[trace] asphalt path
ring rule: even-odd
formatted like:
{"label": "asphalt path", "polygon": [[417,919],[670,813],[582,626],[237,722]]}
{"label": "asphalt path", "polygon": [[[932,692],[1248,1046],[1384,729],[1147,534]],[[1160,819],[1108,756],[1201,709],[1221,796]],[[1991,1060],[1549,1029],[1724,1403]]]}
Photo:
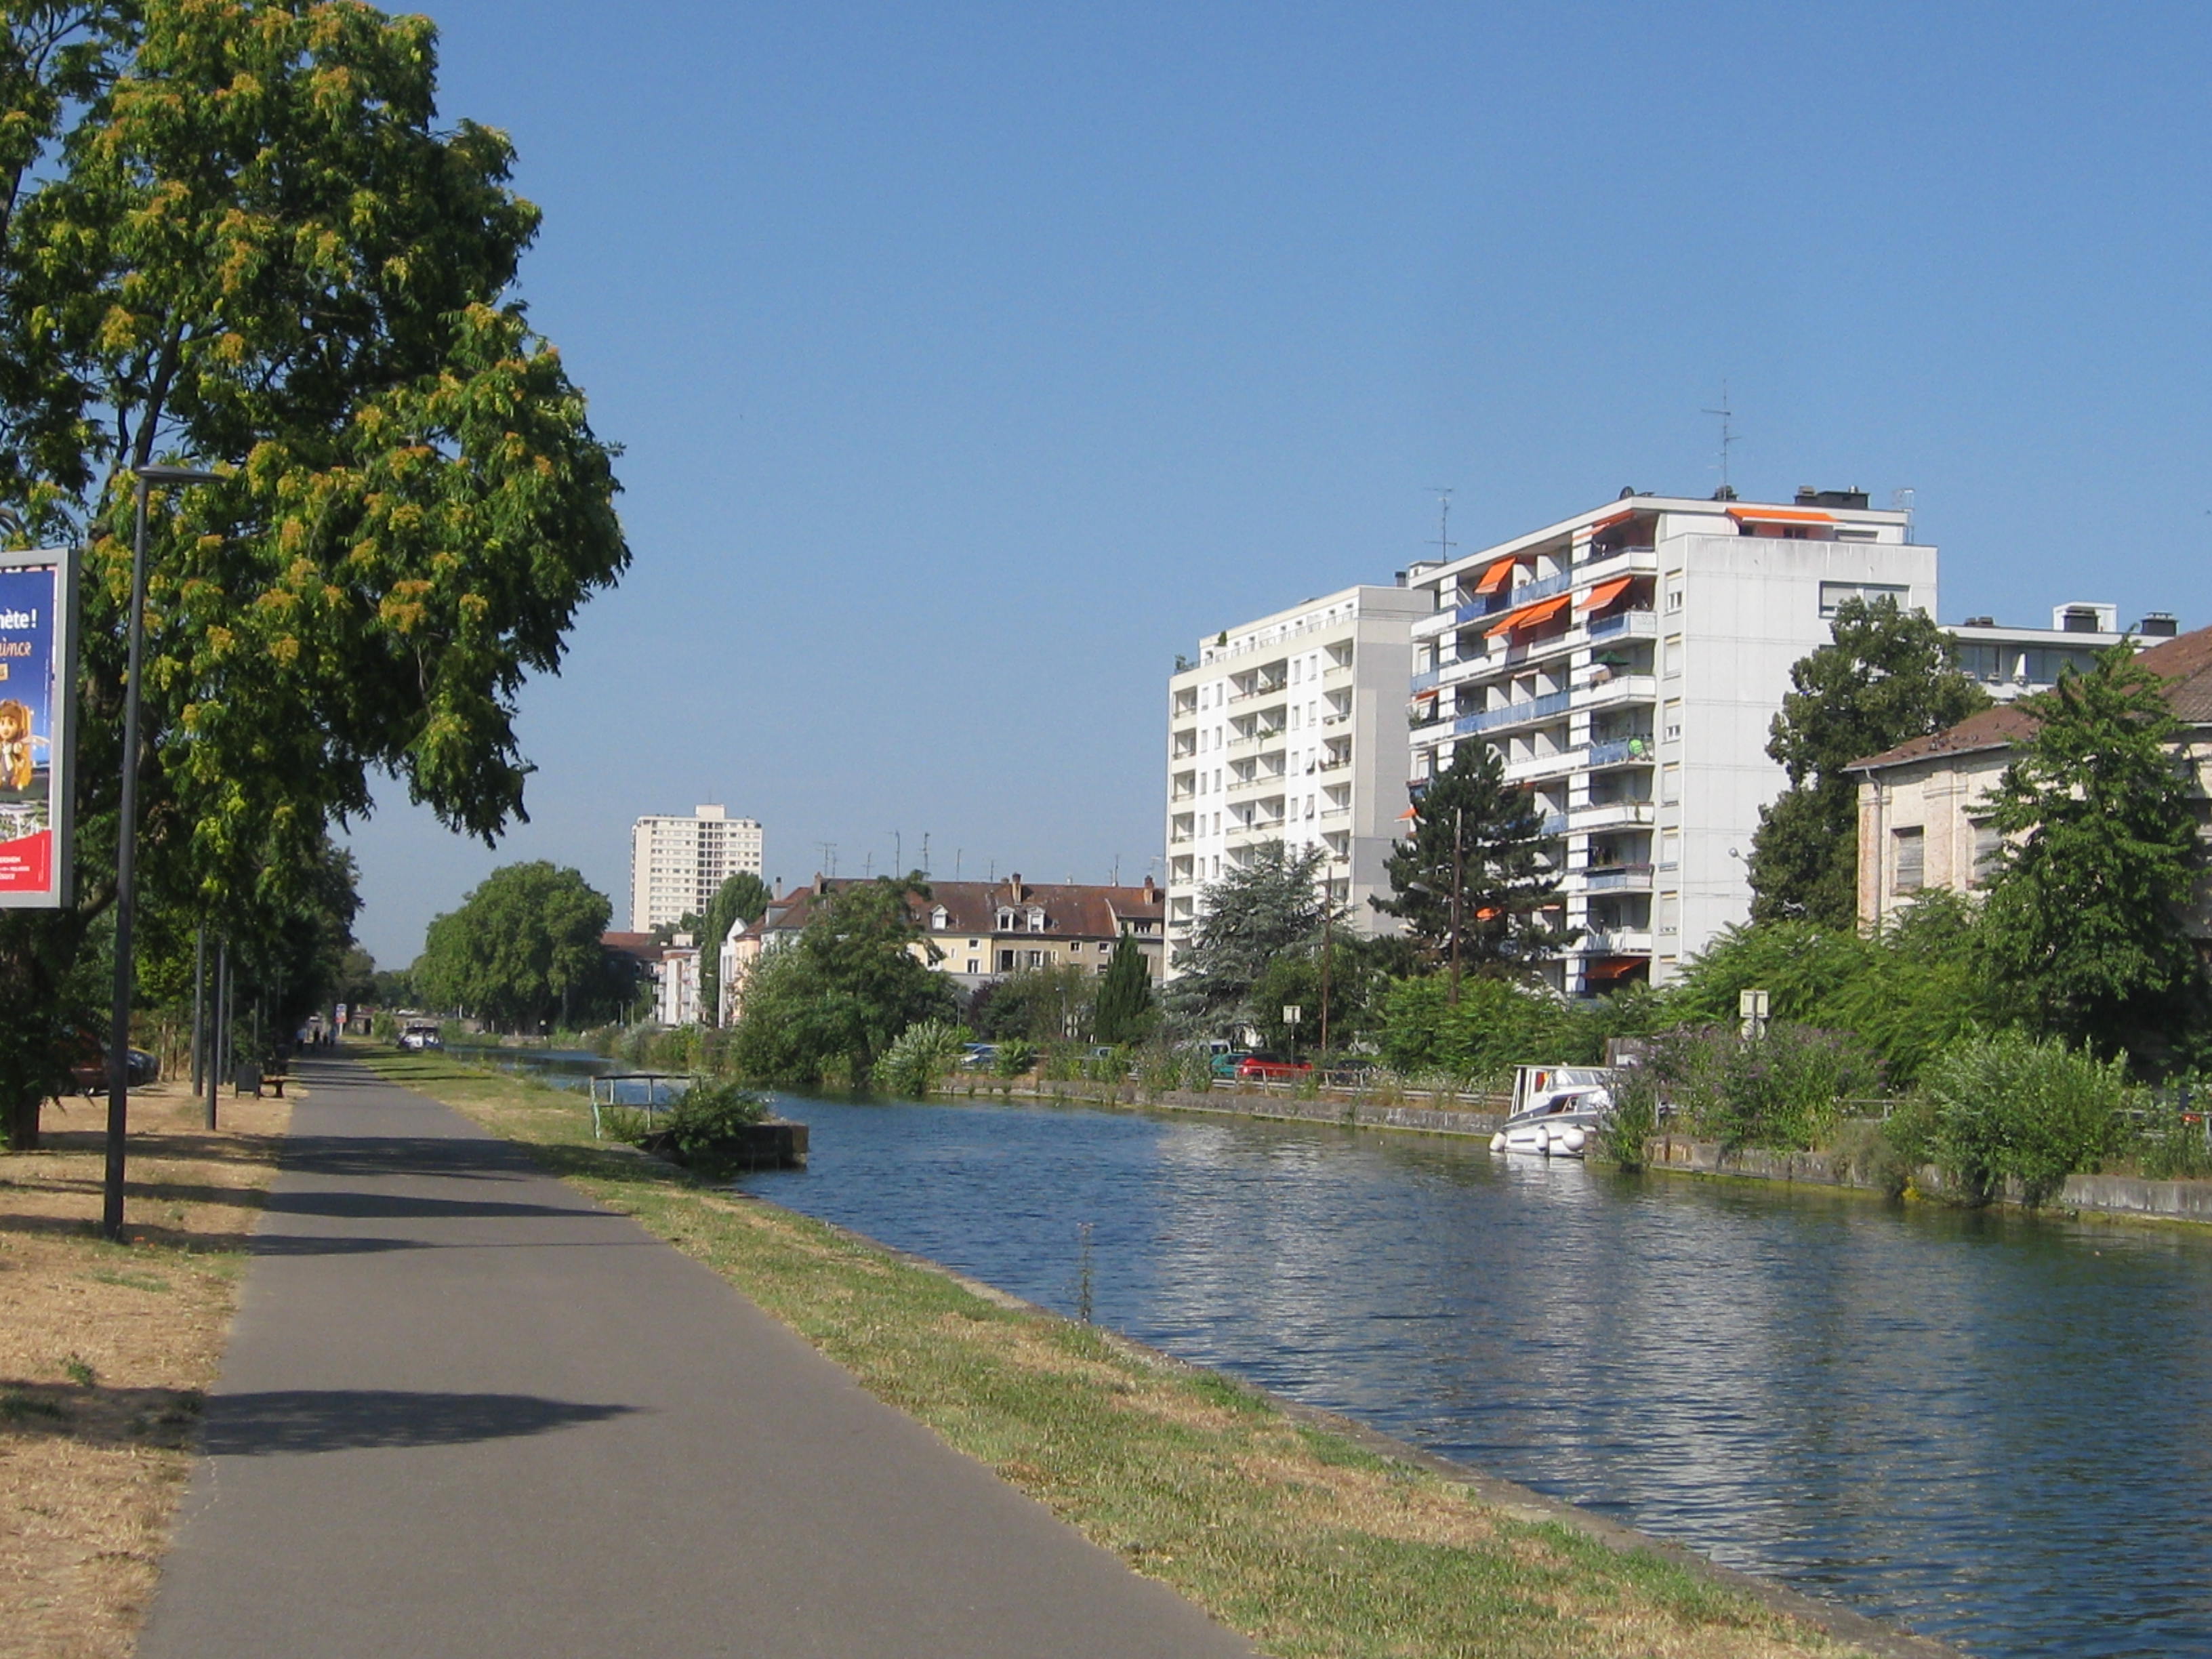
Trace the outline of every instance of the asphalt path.
{"label": "asphalt path", "polygon": [[336,1059],[296,1067],[307,1089],[261,1222],[202,1450],[138,1651],[141,1659],[703,1659],[703,1656],[1096,1656],[1100,1659],[1251,1655],[1249,1645],[1165,1588],[1145,1579],[851,1379],[710,1272],[536,1170],[525,1155],[437,1103]]}

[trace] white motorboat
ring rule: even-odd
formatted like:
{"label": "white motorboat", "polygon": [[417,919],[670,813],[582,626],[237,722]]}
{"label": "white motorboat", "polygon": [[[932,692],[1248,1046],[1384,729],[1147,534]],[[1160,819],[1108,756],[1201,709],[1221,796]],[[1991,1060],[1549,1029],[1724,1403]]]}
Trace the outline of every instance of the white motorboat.
{"label": "white motorboat", "polygon": [[1605,1067],[1525,1066],[1516,1069],[1512,1111],[1503,1126],[1492,1138],[1489,1147],[1493,1153],[1527,1153],[1549,1157],[1583,1157],[1613,1109],[1612,1072]]}

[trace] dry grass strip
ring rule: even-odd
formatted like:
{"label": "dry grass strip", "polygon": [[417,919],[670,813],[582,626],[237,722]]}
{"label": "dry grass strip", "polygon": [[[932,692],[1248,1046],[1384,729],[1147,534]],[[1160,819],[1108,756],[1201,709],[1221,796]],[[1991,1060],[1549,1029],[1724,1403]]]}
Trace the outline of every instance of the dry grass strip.
{"label": "dry grass strip", "polygon": [[218,1133],[200,1128],[200,1106],[173,1082],[134,1091],[124,1243],[99,1238],[105,1103],[75,1102],[46,1110],[46,1146],[34,1152],[0,1156],[0,1657],[13,1659],[119,1659],[131,1653],[190,1463],[202,1397],[215,1378],[244,1265],[246,1240],[289,1116],[286,1101],[223,1097]]}
{"label": "dry grass strip", "polygon": [[890,1402],[1038,1499],[1139,1571],[1163,1581],[1282,1659],[1777,1659],[1859,1651],[1699,1570],[1645,1550],[1614,1548],[1571,1527],[1480,1501],[1466,1486],[1298,1420],[1252,1390],[1006,1298],[805,1217],[715,1191],[663,1164],[592,1145],[587,1111],[574,1096],[432,1055],[362,1054],[390,1077],[453,1104],[527,1146],[550,1170],[713,1268]]}

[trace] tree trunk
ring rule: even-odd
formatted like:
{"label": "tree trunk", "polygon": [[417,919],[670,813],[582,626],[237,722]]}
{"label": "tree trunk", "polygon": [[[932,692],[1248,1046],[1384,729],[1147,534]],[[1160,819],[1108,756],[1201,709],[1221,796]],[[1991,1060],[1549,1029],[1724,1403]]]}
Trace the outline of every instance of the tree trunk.
{"label": "tree trunk", "polygon": [[17,1152],[34,1151],[39,1147],[41,1115],[44,1097],[42,1093],[28,1093],[17,1097],[9,1105],[4,1117],[4,1140],[7,1150]]}

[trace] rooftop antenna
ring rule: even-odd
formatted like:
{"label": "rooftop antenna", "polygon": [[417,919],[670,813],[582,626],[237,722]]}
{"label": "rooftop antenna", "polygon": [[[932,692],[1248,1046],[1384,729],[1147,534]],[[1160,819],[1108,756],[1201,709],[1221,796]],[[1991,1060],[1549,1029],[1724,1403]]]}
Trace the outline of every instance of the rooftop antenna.
{"label": "rooftop antenna", "polygon": [[1117,853],[1114,857],[1110,884],[1117,888],[1120,886],[1119,872],[1121,856]]}
{"label": "rooftop antenna", "polygon": [[895,851],[893,876],[897,877],[905,874],[902,854],[902,833],[896,829],[894,832]]}
{"label": "rooftop antenna", "polygon": [[822,855],[822,862],[830,876],[834,877],[836,873],[837,845],[835,842],[824,841],[817,843]]}
{"label": "rooftop antenna", "polygon": [[872,879],[872,848],[864,857],[864,879]]}
{"label": "rooftop antenna", "polygon": [[1725,498],[1734,499],[1730,475],[1730,453],[1733,445],[1741,440],[1732,430],[1733,416],[1728,380],[1723,379],[1719,408],[1706,408],[1700,411],[1721,420],[1721,434],[1718,466],[1722,490],[1727,493]]}
{"label": "rooftop antenna", "polygon": [[1448,538],[1448,531],[1450,496],[1455,492],[1452,487],[1432,487],[1439,500],[1439,534],[1434,544],[1439,548],[1439,563],[1449,563],[1451,556],[1450,550],[1457,544]]}
{"label": "rooftop antenna", "polygon": [[964,848],[956,848],[956,881],[960,879],[963,859],[964,854]]}
{"label": "rooftop antenna", "polygon": [[931,872],[929,848],[930,834],[924,831],[921,841],[921,868],[926,878]]}
{"label": "rooftop antenna", "polygon": [[1892,490],[1891,511],[1905,514],[1906,520],[1906,539],[1910,544],[1912,535],[1912,520],[1916,509],[1917,490],[1911,487],[1900,487]]}

